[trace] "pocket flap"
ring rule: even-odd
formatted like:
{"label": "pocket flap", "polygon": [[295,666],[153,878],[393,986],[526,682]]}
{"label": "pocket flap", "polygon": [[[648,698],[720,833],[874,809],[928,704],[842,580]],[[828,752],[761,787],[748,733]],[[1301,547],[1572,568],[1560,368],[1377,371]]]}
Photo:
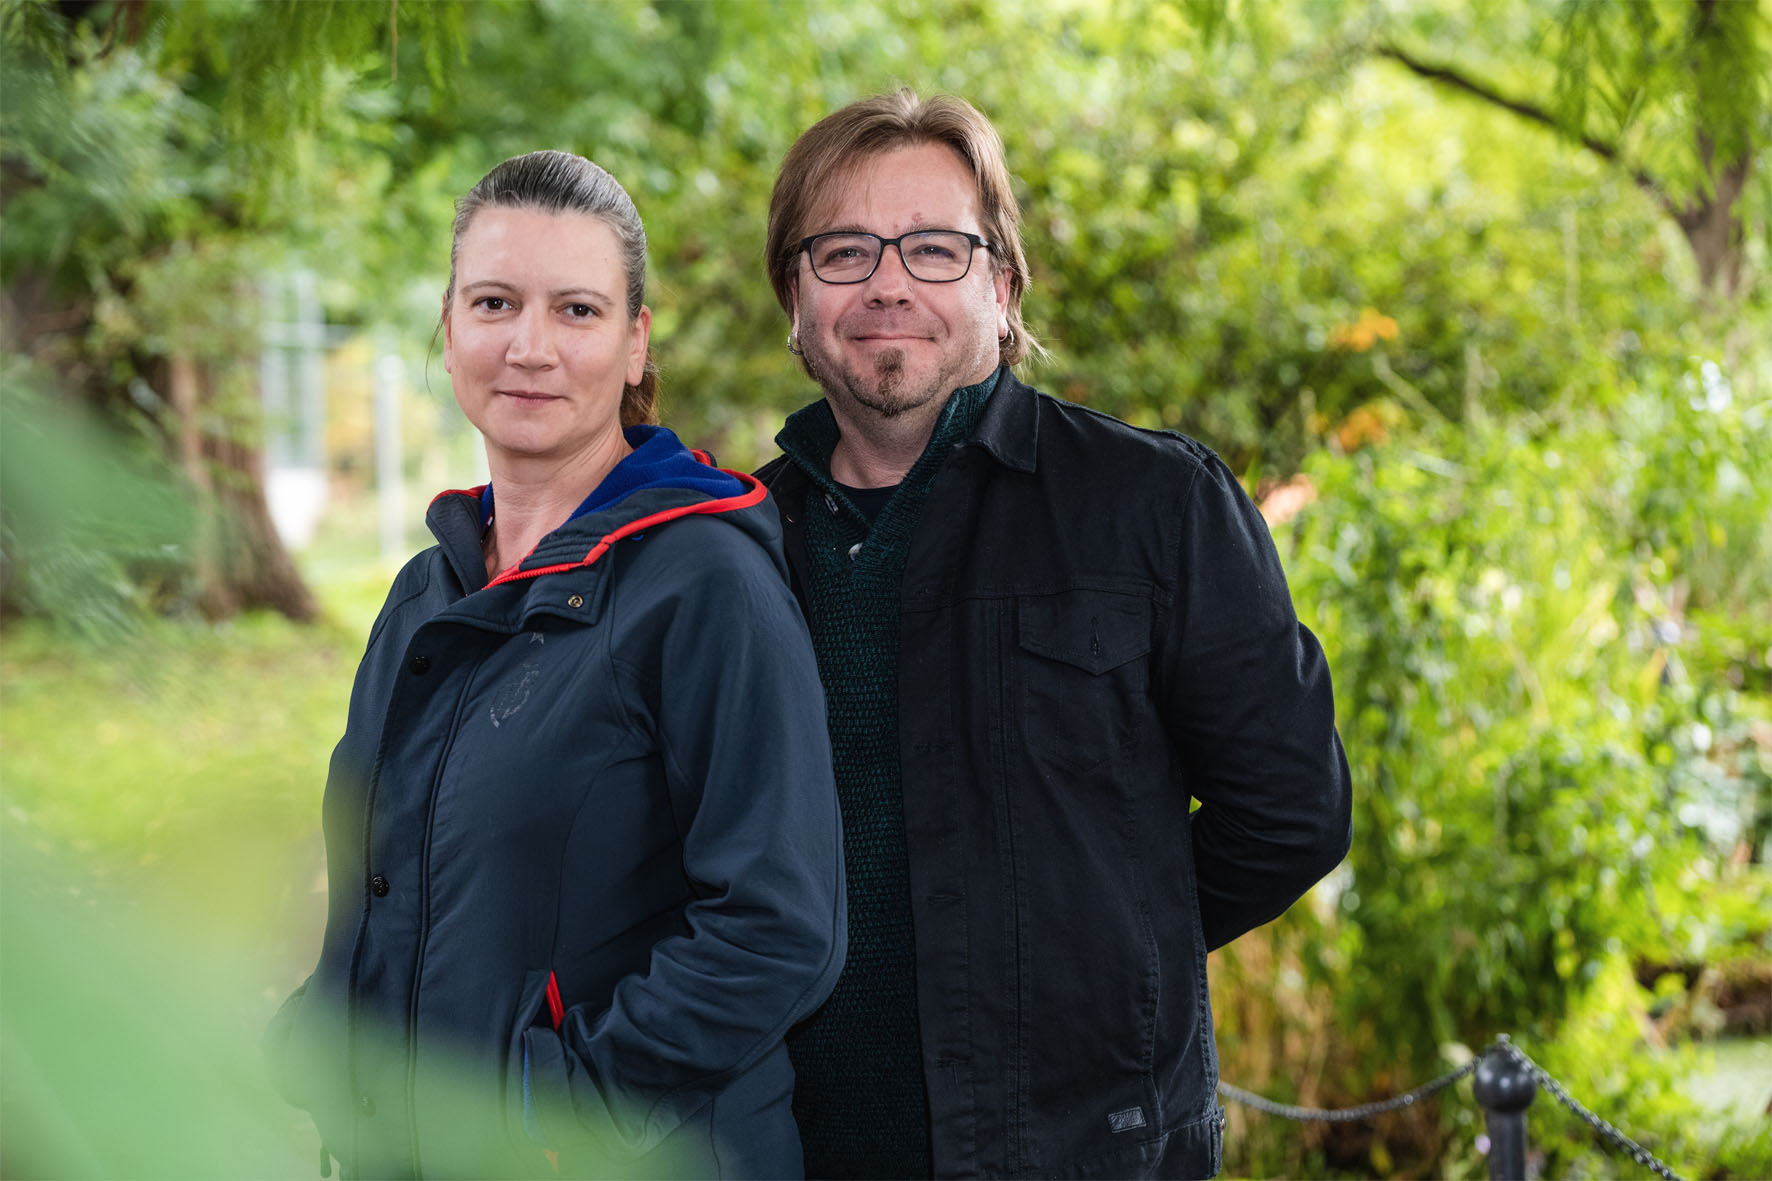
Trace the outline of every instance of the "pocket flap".
{"label": "pocket flap", "polygon": [[1024,598],[1019,603],[1019,644],[1024,650],[1075,666],[1092,674],[1104,673],[1143,655],[1151,649],[1151,603],[1142,595],[1096,590],[1078,590]]}

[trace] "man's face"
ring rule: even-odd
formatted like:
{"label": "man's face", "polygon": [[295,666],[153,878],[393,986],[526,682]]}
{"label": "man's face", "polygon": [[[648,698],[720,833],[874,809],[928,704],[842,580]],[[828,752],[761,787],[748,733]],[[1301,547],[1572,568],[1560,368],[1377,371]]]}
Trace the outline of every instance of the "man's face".
{"label": "man's face", "polygon": [[[828,284],[815,277],[806,252],[801,252],[792,292],[794,321],[806,362],[839,415],[891,417],[945,400],[955,389],[985,380],[998,365],[998,341],[1007,331],[1008,277],[997,272],[991,252],[977,247],[966,275],[958,281],[930,283],[910,276],[897,249],[888,246],[871,278],[857,284]],[[918,230],[958,230],[983,236],[975,182],[961,156],[942,144],[922,144],[866,157],[839,176],[832,200],[807,228],[806,235],[838,231],[865,231],[887,239]]]}

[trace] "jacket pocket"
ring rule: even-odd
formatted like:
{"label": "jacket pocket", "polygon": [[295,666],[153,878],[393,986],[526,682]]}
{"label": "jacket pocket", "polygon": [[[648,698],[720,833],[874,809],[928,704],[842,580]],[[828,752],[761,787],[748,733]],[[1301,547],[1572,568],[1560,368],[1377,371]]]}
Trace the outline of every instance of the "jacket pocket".
{"label": "jacket pocket", "polygon": [[534,1069],[528,1035],[539,1026],[550,1029],[558,1027],[551,1011],[550,998],[557,1004],[559,995],[554,975],[549,969],[535,969],[525,973],[508,1043],[506,1059],[506,1128],[515,1144],[540,1144],[540,1136],[533,1083]]}
{"label": "jacket pocket", "polygon": [[261,1038],[261,1050],[272,1085],[285,1102],[302,1109],[311,1108],[311,1091],[305,1076],[307,1072],[298,1065],[299,1044],[294,1041],[295,1027],[312,980],[311,975],[284,1001],[268,1024]]}
{"label": "jacket pocket", "polygon": [[1152,607],[1146,594],[1088,589],[1022,597],[1017,603],[1023,733],[1029,753],[1053,769],[1082,773],[1094,770],[1132,740],[1145,710],[1149,664],[1143,659],[1152,649]]}
{"label": "jacket pocket", "polygon": [[1212,1178],[1222,1168],[1222,1148],[1223,1110],[1213,1104],[1207,1116],[1149,1137],[1076,1160],[1057,1170],[1057,1174],[1081,1179],[1102,1178]]}

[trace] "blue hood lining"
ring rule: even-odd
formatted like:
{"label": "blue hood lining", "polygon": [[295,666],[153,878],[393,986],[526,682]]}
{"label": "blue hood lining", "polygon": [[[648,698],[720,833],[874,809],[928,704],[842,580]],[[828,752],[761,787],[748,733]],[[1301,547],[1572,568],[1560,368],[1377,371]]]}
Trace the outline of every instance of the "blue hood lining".
{"label": "blue hood lining", "polygon": [[[688,489],[701,492],[716,500],[743,495],[748,487],[739,478],[701,461],[667,427],[643,425],[624,428],[624,437],[632,449],[570,515],[568,521],[609,508],[633,493],[654,488]],[[482,529],[493,520],[494,491],[490,482],[480,492],[480,513]]]}

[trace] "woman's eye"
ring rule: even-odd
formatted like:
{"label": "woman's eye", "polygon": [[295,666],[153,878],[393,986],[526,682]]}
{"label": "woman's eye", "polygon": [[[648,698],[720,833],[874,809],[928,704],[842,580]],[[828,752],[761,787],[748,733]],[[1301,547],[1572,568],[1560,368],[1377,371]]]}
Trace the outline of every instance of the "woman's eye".
{"label": "woman's eye", "polygon": [[568,314],[574,318],[590,318],[596,314],[596,309],[591,305],[583,303],[574,303],[567,306]]}
{"label": "woman's eye", "polygon": [[508,301],[502,297],[492,296],[485,296],[475,301],[475,305],[487,311],[494,312],[505,310],[509,306]]}

